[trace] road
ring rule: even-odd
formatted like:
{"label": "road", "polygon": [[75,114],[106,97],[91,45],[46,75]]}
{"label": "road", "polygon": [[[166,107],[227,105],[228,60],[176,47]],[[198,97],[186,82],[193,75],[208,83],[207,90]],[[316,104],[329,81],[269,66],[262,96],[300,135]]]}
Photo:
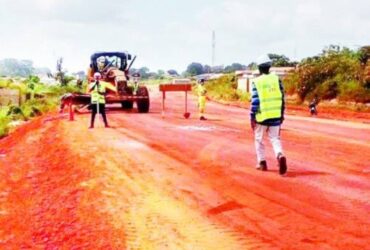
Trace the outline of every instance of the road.
{"label": "road", "polygon": [[37,119],[27,124],[0,142],[0,249],[230,249],[370,249],[370,124],[288,115],[282,127],[283,145],[288,162],[288,173],[286,177],[280,177],[271,146],[267,143],[267,160],[269,172],[255,171],[256,162],[248,110],[214,103],[207,103],[207,121],[198,121],[194,96],[189,96],[190,119],[183,119],[184,95],[180,93],[167,93],[165,118],[161,116],[160,94],[152,90],[150,114],[123,111],[113,107],[108,113],[108,119],[112,128],[104,129],[101,122],[92,130],[88,130],[89,114],[77,115],[75,121],[69,122],[65,116],[52,115]]}

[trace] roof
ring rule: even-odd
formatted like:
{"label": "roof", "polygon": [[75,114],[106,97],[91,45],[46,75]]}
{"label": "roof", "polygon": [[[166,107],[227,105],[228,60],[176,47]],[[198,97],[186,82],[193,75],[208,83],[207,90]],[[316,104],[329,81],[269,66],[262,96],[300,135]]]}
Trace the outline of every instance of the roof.
{"label": "roof", "polygon": [[128,59],[129,60],[131,60],[131,55],[126,52],[97,52],[91,55],[91,60],[93,61],[97,59],[98,57],[103,56],[116,56]]}
{"label": "roof", "polygon": [[[270,72],[273,72],[279,75],[284,75],[291,71],[295,69],[295,67],[271,67],[270,70]],[[249,69],[245,70],[241,70],[235,71],[235,73],[237,76],[248,75],[259,74],[259,71],[257,70],[252,70]]]}

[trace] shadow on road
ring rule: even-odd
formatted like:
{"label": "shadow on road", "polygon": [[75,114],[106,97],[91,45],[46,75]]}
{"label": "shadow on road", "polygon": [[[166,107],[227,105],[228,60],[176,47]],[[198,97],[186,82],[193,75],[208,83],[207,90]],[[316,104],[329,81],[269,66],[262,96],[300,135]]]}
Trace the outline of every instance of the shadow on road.
{"label": "shadow on road", "polygon": [[237,201],[230,201],[225,203],[210,209],[206,212],[208,212],[208,214],[213,215],[219,214],[224,212],[233,210],[237,209],[241,209],[245,207],[245,206],[241,204],[236,202]]}
{"label": "shadow on road", "polygon": [[330,173],[317,171],[303,171],[295,170],[289,171],[289,169],[285,177],[292,177],[309,176],[319,176],[330,175]]}

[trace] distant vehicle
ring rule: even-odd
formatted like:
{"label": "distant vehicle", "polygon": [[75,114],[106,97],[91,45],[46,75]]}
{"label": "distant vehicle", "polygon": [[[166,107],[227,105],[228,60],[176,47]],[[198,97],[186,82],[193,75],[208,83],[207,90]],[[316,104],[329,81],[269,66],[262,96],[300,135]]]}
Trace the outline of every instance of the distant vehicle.
{"label": "distant vehicle", "polygon": [[318,112],[317,111],[316,105],[317,107],[318,102],[317,98],[315,98],[310,102],[309,107],[309,109],[311,116],[315,116],[313,115],[317,116]]}

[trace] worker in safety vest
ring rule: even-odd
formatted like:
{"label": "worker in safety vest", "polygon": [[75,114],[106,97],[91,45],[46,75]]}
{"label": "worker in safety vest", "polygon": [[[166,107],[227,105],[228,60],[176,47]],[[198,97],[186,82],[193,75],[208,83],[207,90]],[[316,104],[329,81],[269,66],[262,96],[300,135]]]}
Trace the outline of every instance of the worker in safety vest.
{"label": "worker in safety vest", "polygon": [[95,81],[89,84],[89,91],[91,94],[91,103],[90,107],[92,111],[90,127],[88,128],[94,128],[94,123],[95,117],[97,113],[101,113],[105,126],[105,127],[109,127],[106,116],[105,109],[105,102],[106,104],[105,98],[106,90],[107,88],[112,90],[113,91],[117,92],[117,91],[116,87],[111,84],[107,82],[101,81],[101,75],[99,72],[95,72],[97,73],[94,73],[94,77]]}
{"label": "worker in safety vest", "polygon": [[134,83],[133,86],[133,93],[135,94],[137,93],[139,88],[139,84],[140,78],[141,76],[139,72],[136,72],[132,74],[132,78]]}
{"label": "worker in safety vest", "polygon": [[285,107],[283,86],[278,76],[269,72],[272,62],[268,55],[265,55],[258,58],[257,63],[260,72],[260,76],[254,79],[252,83],[251,114],[250,112],[251,126],[254,132],[256,153],[258,162],[257,167],[258,170],[267,171],[267,164],[265,156],[265,149],[263,140],[265,133],[269,137],[279,165],[279,174],[284,175],[287,171],[287,166],[286,157],[284,156],[280,139],[280,127],[284,119],[284,111]]}
{"label": "worker in safety vest", "polygon": [[204,117],[206,102],[206,93],[207,93],[206,89],[204,85],[205,81],[204,79],[200,79],[198,83],[197,91],[198,95],[198,104],[199,114],[200,120],[208,120]]}

